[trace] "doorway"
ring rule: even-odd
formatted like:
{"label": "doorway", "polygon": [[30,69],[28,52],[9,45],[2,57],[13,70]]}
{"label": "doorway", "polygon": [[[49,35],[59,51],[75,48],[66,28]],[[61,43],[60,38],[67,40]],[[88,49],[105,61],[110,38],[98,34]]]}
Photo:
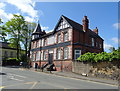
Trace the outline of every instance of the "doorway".
{"label": "doorway", "polygon": [[53,54],[51,52],[48,56],[48,63],[51,64],[53,63]]}

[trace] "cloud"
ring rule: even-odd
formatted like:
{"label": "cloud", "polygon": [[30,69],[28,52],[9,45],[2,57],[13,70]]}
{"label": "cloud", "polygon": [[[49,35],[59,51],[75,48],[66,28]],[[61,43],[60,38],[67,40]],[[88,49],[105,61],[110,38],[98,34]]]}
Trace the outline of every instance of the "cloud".
{"label": "cloud", "polygon": [[116,37],[113,37],[111,40],[115,43],[120,43],[120,39]]}
{"label": "cloud", "polygon": [[5,10],[0,8],[0,17],[4,23],[7,19],[8,20],[10,19],[14,16],[10,13],[9,14],[4,11]]}
{"label": "cloud", "polygon": [[105,50],[109,50],[111,46],[112,47],[114,47],[110,44],[104,43],[104,48]]}
{"label": "cloud", "polygon": [[32,22],[34,21],[34,19],[28,16],[23,17],[25,18],[25,21]]}
{"label": "cloud", "polygon": [[6,5],[4,3],[0,3],[0,8],[4,8]]}
{"label": "cloud", "polygon": [[25,13],[32,17],[32,18],[37,17],[37,15],[38,11],[34,9],[35,3],[34,1],[30,0],[8,0],[4,1],[6,2],[17,7],[22,13]]}
{"label": "cloud", "polygon": [[117,30],[120,29],[120,23],[116,23],[112,25],[114,26],[113,27],[117,29]]}
{"label": "cloud", "polygon": [[16,6],[16,7],[20,12],[18,13],[22,13],[20,14],[24,15],[26,21],[33,22],[34,21],[35,22],[41,14],[42,16],[43,14],[43,13],[40,9],[39,11],[34,9],[36,1],[34,0],[0,0],[1,1],[0,4],[0,19],[1,17],[4,21],[8,21],[7,20],[11,19],[12,15],[11,17],[12,13],[9,13],[5,12],[5,5],[6,7],[9,3],[10,4],[14,6]]}
{"label": "cloud", "polygon": [[50,28],[48,27],[41,26],[41,29],[44,30],[48,30]]}
{"label": "cloud", "polygon": [[50,30],[47,30],[46,33],[52,32],[53,30],[54,29]]}

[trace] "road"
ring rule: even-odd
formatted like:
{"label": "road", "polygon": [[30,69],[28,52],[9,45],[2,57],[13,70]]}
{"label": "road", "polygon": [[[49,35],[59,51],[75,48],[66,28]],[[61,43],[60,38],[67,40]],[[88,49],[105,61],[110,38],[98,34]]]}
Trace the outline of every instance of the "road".
{"label": "road", "polygon": [[4,73],[0,75],[2,78],[2,86],[0,86],[1,89],[116,89],[119,87],[111,85],[102,83],[95,82],[84,80],[72,78],[67,77],[59,76],[53,74],[49,74],[41,72],[36,72],[32,70],[27,70],[19,68],[2,67],[2,73]]}

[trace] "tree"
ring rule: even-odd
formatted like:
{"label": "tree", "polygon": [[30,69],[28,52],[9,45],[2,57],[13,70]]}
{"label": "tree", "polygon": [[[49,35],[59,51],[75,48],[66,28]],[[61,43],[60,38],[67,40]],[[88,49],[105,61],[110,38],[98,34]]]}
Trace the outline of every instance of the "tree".
{"label": "tree", "polygon": [[[5,25],[1,25],[0,28],[0,40],[4,42],[8,42],[7,41],[6,37],[7,35],[5,31],[6,30],[4,26]],[[2,21],[2,19],[0,19],[0,24],[4,23]]]}
{"label": "tree", "polygon": [[109,48],[110,52],[111,52],[115,51],[115,47],[111,47]]}
{"label": "tree", "polygon": [[[36,25],[36,23],[30,23],[30,22],[26,22],[25,25],[23,29],[24,31],[23,30],[21,35],[21,42],[23,43],[25,50],[25,56],[26,56],[26,58],[25,59],[27,60],[27,56],[29,57],[30,56],[30,48],[32,47],[30,46],[31,45],[31,38],[32,38],[32,34],[34,29]],[[28,54],[28,55],[27,55]]]}
{"label": "tree", "polygon": [[20,51],[21,48],[20,47],[21,36],[22,32],[24,29],[25,25],[25,21],[23,17],[24,16],[14,14],[12,19],[7,22],[6,23],[6,31],[7,31],[11,38],[10,39],[12,47],[14,47],[12,46],[16,47],[17,51],[17,59],[19,59]]}

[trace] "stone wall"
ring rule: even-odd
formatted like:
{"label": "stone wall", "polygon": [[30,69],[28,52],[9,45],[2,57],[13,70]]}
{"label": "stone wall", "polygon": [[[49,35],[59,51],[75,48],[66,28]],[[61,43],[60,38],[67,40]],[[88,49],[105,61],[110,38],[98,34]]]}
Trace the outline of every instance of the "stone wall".
{"label": "stone wall", "polygon": [[77,61],[73,61],[72,64],[72,72],[77,73],[82,75],[91,76],[102,78],[113,79],[111,80],[116,80],[120,79],[120,64],[119,66],[118,61],[110,62],[105,62],[91,63],[85,63]]}

